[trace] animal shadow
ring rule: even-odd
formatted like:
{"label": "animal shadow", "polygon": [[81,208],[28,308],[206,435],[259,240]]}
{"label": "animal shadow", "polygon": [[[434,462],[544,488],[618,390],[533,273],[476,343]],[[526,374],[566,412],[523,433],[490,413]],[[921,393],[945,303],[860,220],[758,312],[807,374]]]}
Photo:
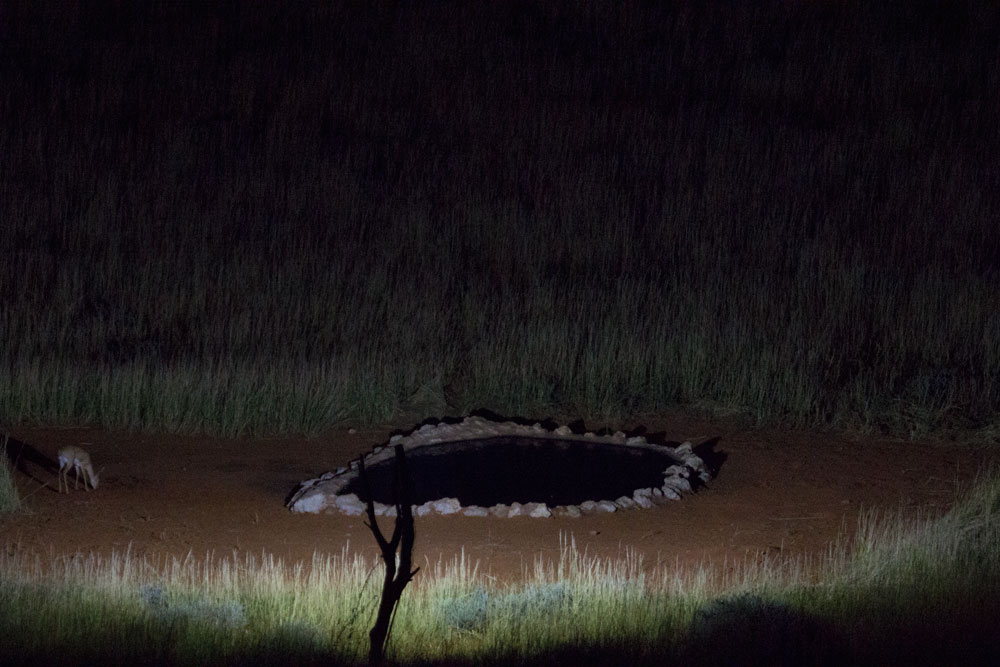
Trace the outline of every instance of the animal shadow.
{"label": "animal shadow", "polygon": [[[58,474],[58,463],[47,456],[30,444],[9,436],[6,439],[6,446],[0,449],[8,460],[12,468],[18,470],[43,486],[48,486],[49,475]],[[39,469],[46,473],[45,477],[38,477]]]}

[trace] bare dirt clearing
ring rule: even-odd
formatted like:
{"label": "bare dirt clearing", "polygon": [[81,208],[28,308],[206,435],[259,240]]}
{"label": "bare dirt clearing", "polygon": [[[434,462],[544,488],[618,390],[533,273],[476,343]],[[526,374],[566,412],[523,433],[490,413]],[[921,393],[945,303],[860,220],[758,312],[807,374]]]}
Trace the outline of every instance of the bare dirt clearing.
{"label": "bare dirt clearing", "polygon": [[[967,488],[977,473],[1000,461],[996,448],[954,442],[930,444],[836,434],[770,429],[750,429],[678,416],[643,422],[650,433],[663,432],[671,441],[719,439],[716,450],[728,456],[716,480],[696,495],[659,507],[600,515],[543,519],[447,516],[417,517],[414,563],[423,566],[464,554],[484,572],[503,580],[517,579],[538,555],[557,557],[561,535],[572,536],[581,552],[606,558],[622,557],[629,548],[642,555],[646,565],[739,562],[768,555],[820,554],[843,533],[852,534],[864,509],[942,511],[954,502],[958,488]],[[344,547],[375,559],[376,546],[360,516],[291,514],[283,503],[299,482],[340,466],[387,439],[391,430],[335,431],[311,439],[291,437],[250,440],[124,434],[95,429],[14,428],[10,434],[54,462],[60,445],[80,445],[90,452],[102,479],[97,491],[57,494],[55,472],[26,461],[13,478],[25,500],[25,511],[0,518],[0,542],[8,553],[39,554],[43,561],[57,554],[126,552],[158,560],[166,556],[221,557],[272,554],[289,562],[310,562],[315,552],[339,554]]]}

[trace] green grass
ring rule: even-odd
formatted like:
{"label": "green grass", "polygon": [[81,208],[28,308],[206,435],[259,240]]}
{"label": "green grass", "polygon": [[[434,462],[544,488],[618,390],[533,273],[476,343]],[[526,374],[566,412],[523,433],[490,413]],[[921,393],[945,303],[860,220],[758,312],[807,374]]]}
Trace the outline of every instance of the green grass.
{"label": "green grass", "polygon": [[[992,625],[1000,609],[1000,478],[983,480],[946,515],[928,517],[864,515],[849,547],[846,541],[813,558],[750,558],[743,563],[687,569],[665,563],[647,563],[630,551],[623,559],[603,560],[578,552],[572,538],[563,538],[557,561],[538,561],[519,584],[499,585],[462,556],[449,563],[426,564],[401,600],[388,648],[389,658],[400,664],[658,664],[668,660],[688,664],[887,664],[942,663],[986,664],[1000,658],[1000,642]],[[12,551],[0,556],[0,660],[5,664],[89,664],[93,663],[194,664],[355,664],[365,659],[367,635],[377,601],[378,571],[346,549],[338,556],[315,555],[311,564],[287,564],[268,556],[204,557],[154,562],[125,553],[107,558],[79,555],[46,563]]]}
{"label": "green grass", "polygon": [[992,185],[1000,132],[993,92],[1000,87],[992,36],[1000,27],[989,1],[965,0],[938,12],[934,3],[696,3],[694,9],[548,2],[546,8],[430,3],[400,6],[302,2],[293,6],[129,3],[118,9],[4,6],[0,23],[0,71],[7,93],[0,101],[0,341],[0,422],[97,423],[116,428],[223,433],[316,432],[334,425],[394,421],[486,407],[502,414],[583,414],[622,420],[683,405],[738,414],[759,421],[879,429],[911,436],[949,427],[978,428],[994,441],[1000,421],[1000,315],[997,311],[1000,197]]}

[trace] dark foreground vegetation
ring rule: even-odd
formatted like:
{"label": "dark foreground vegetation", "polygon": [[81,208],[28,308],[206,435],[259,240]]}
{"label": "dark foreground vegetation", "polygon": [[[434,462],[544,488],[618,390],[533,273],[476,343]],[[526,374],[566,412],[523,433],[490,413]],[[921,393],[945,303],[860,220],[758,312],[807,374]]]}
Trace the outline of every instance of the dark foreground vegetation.
{"label": "dark foreground vegetation", "polygon": [[1000,246],[998,12],[989,1],[817,2],[495,2],[2,3],[0,22],[0,420],[220,433],[316,431],[333,425],[490,408],[503,413],[588,415],[622,419],[680,405],[735,412],[759,420],[873,428],[908,434],[944,427],[978,428],[995,439],[1000,405]]}

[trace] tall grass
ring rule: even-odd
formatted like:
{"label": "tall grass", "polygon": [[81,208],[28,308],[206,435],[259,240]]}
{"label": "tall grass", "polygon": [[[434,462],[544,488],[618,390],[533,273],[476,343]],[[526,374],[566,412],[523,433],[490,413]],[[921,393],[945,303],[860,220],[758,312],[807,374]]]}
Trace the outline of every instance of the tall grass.
{"label": "tall grass", "polygon": [[[403,664],[657,664],[670,659],[687,664],[796,664],[989,663],[1000,657],[1000,643],[992,625],[1000,609],[1000,479],[986,479],[952,511],[940,517],[864,516],[850,547],[844,542],[813,558],[752,558],[742,563],[687,568],[667,563],[648,563],[630,551],[623,559],[603,560],[578,551],[572,538],[563,538],[557,561],[537,561],[520,582],[500,585],[462,555],[449,562],[428,563],[400,601],[388,649],[391,660]],[[127,553],[106,558],[78,555],[44,563],[14,551],[0,554],[0,660],[5,664],[69,663],[218,664],[355,664],[363,660],[378,593],[374,568],[346,549],[338,556],[315,555],[311,564],[287,564],[268,555],[173,559],[156,563]]]}
{"label": "tall grass", "polygon": [[738,412],[757,420],[873,427],[909,434],[949,426],[997,428],[1000,399],[1000,313],[997,309],[1000,201],[994,186],[1000,131],[993,92],[1000,87],[994,40],[999,19],[986,0],[964,0],[936,13],[935,3],[705,3],[627,7],[621,3],[545,3],[544,7],[455,3],[337,3],[135,4],[66,6],[5,3],[0,13],[0,193],[0,420],[228,433],[320,430],[335,424],[486,407],[502,413],[571,413],[620,418],[685,404]]}
{"label": "tall grass", "polygon": [[18,510],[21,506],[21,498],[13,479],[13,468],[7,452],[7,446],[9,437],[5,432],[0,439],[0,514],[8,513]]}

